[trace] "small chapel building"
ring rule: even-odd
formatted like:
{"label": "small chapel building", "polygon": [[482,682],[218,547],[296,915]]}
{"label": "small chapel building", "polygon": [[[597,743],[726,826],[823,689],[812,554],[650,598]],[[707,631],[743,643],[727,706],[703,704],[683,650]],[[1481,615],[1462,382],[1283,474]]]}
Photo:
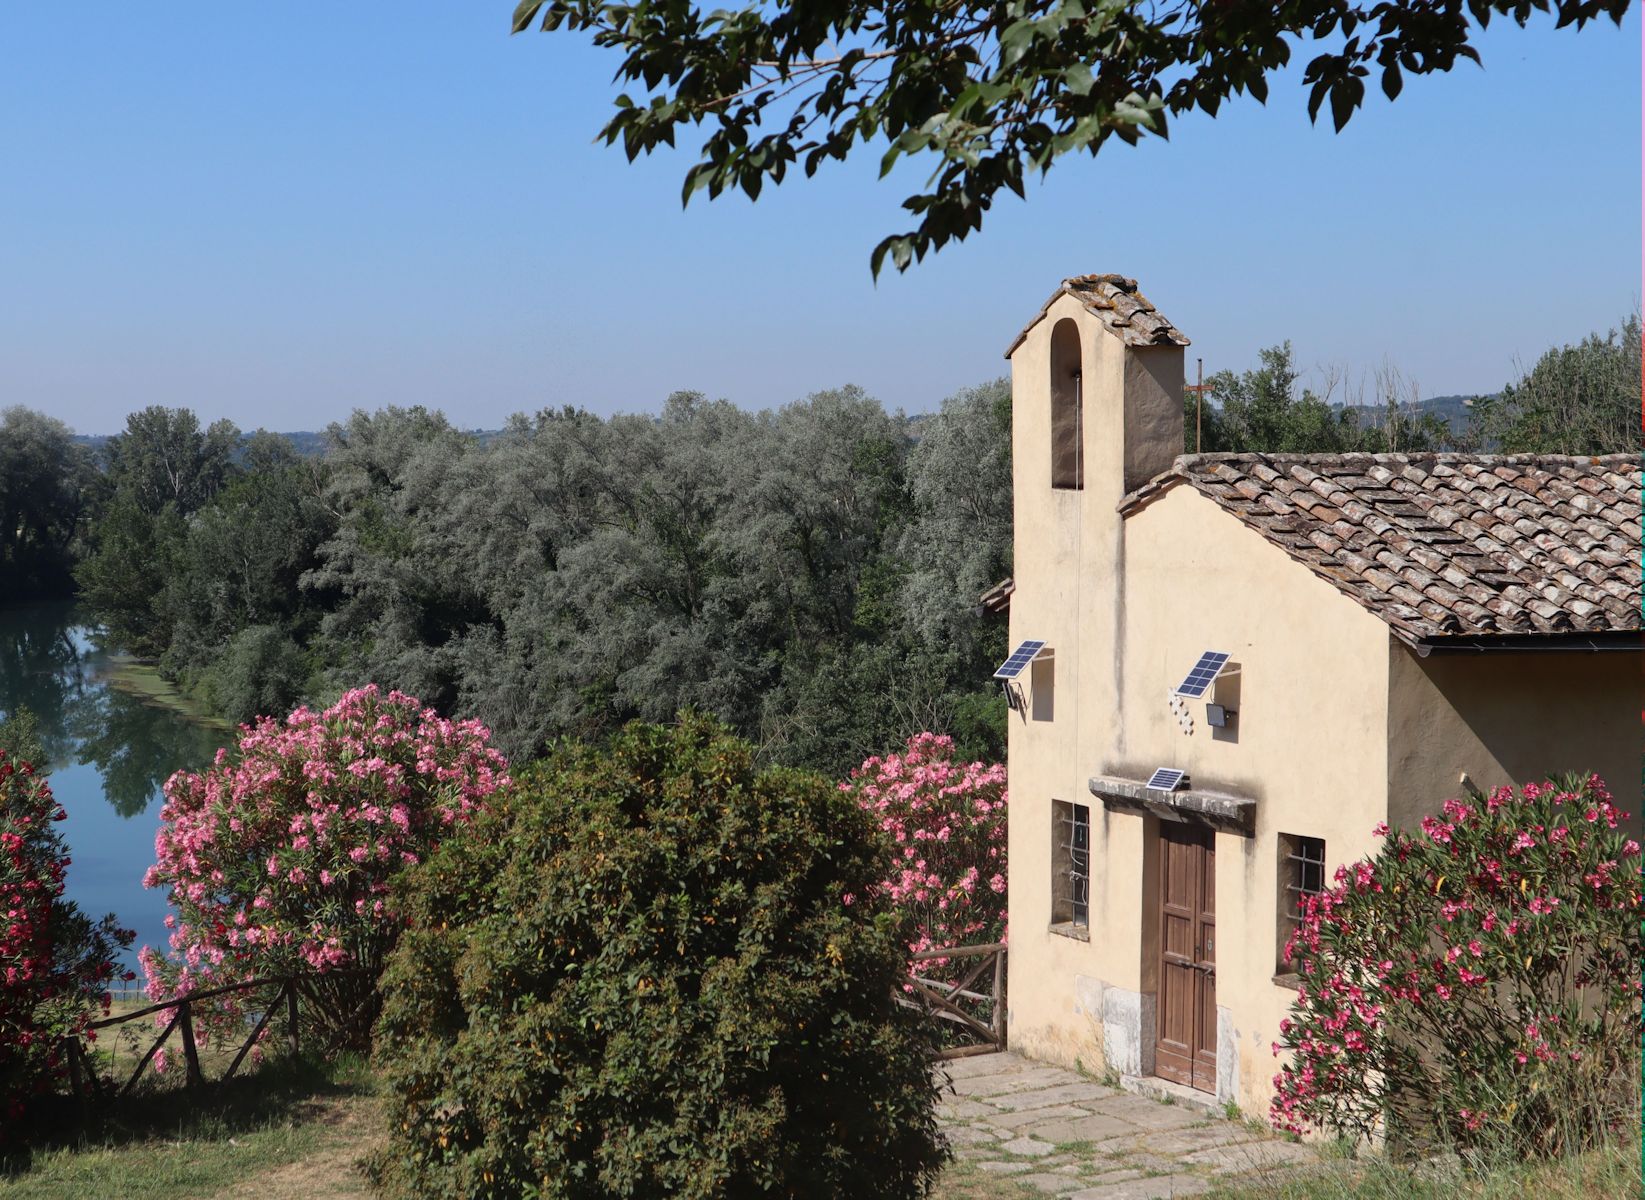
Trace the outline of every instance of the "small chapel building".
{"label": "small chapel building", "polygon": [[1283,949],[1303,895],[1327,887],[1337,867],[1375,850],[1375,825],[1412,826],[1470,783],[1482,789],[1571,769],[1598,772],[1639,826],[1642,736],[1641,512],[1639,459],[1430,454],[1342,455],[1183,454],[1184,335],[1126,277],[1093,274],[1065,280],[1007,351],[1013,377],[1014,579],[989,595],[1008,610],[1013,659],[1003,670],[1009,703],[1009,1045],[1031,1056],[1195,1090],[1254,1113],[1266,1111],[1277,1066],[1271,1047],[1296,992]]}

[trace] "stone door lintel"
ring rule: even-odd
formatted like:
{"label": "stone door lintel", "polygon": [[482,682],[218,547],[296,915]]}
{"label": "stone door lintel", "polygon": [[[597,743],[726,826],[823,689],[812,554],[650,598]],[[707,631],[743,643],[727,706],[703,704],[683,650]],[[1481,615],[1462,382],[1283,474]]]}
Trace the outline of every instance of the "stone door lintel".
{"label": "stone door lintel", "polygon": [[1254,836],[1256,799],[1229,793],[1190,789],[1166,792],[1148,788],[1145,781],[1096,775],[1088,780],[1088,789],[1111,811],[1146,812],[1167,820],[1205,824],[1219,830]]}

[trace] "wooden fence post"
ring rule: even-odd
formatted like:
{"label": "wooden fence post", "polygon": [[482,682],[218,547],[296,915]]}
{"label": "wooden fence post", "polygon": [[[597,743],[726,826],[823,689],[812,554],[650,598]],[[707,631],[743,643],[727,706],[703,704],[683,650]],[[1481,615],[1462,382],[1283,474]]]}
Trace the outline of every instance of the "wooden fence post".
{"label": "wooden fence post", "polygon": [[995,1043],[1000,1050],[1006,1049],[1006,957],[1007,951],[1002,949],[996,952],[994,967],[994,1002],[993,1025]]}
{"label": "wooden fence post", "polygon": [[181,1006],[179,1023],[186,1065],[186,1082],[191,1087],[203,1084],[204,1080],[199,1060],[193,1027],[190,1001],[184,1000]]}

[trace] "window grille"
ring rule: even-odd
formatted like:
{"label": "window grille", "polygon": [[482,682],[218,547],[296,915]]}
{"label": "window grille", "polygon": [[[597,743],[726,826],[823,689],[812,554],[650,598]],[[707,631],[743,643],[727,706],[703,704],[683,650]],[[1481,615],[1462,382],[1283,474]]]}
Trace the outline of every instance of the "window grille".
{"label": "window grille", "polygon": [[1053,840],[1053,889],[1052,922],[1089,927],[1090,827],[1088,806],[1058,801],[1054,805]]}
{"label": "window grille", "polygon": [[1325,890],[1325,843],[1323,839],[1296,835],[1282,835],[1280,842],[1281,857],[1279,874],[1281,882],[1279,936],[1279,956],[1281,971],[1294,970],[1294,963],[1284,957],[1284,946],[1301,921],[1305,897],[1319,894]]}

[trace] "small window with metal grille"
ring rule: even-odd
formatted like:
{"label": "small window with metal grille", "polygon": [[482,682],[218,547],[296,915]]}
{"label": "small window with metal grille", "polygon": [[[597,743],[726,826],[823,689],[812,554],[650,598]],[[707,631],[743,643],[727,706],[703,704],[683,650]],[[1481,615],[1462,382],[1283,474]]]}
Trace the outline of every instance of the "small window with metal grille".
{"label": "small window with metal grille", "polygon": [[1052,892],[1051,925],[1082,937],[1089,926],[1090,824],[1088,806],[1061,801],[1053,801]]}
{"label": "small window with metal grille", "polygon": [[1318,894],[1325,890],[1325,843],[1323,839],[1282,833],[1279,842],[1279,883],[1277,963],[1279,973],[1295,972],[1295,960],[1286,958],[1285,947],[1301,920],[1306,897]]}

